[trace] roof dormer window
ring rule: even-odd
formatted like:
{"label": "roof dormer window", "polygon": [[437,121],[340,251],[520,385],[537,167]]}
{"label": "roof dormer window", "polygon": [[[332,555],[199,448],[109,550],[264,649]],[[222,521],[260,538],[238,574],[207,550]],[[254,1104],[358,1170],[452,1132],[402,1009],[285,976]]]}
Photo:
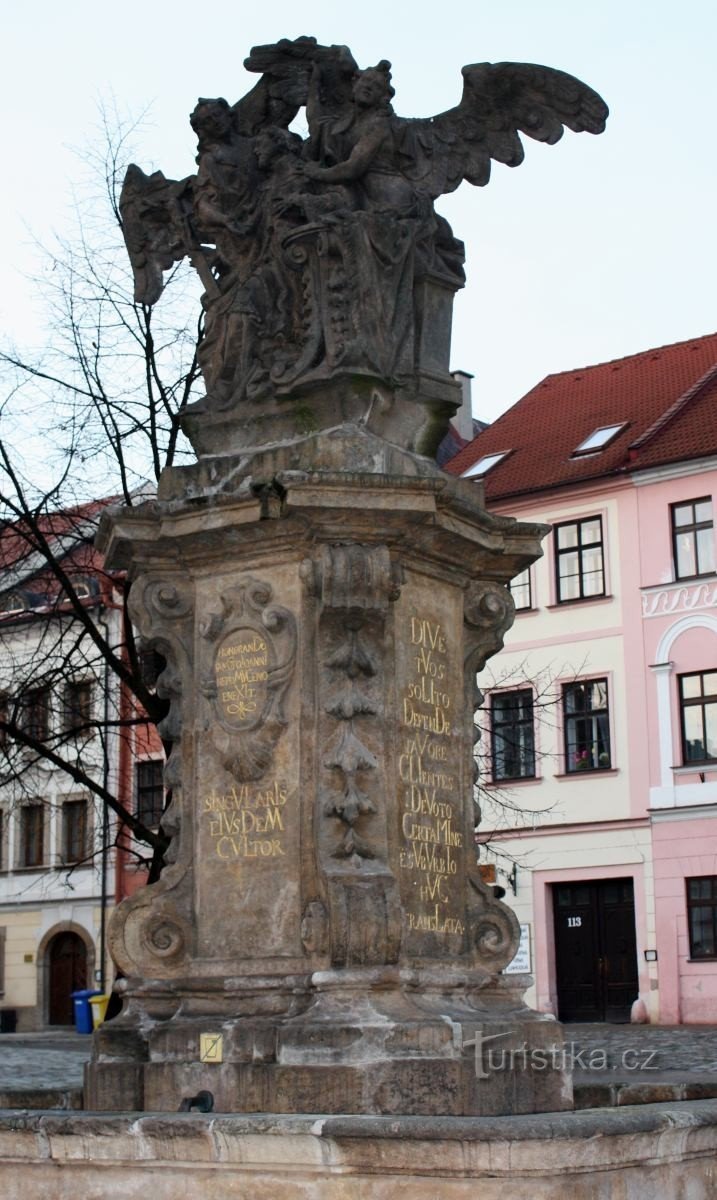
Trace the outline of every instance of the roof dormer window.
{"label": "roof dormer window", "polygon": [[0,601],[0,614],[5,615],[13,615],[27,610],[28,604],[25,596],[20,591],[16,591],[6,594]]}
{"label": "roof dormer window", "polygon": [[76,597],[81,600],[91,598],[98,594],[99,588],[97,581],[94,577],[86,576],[74,576],[72,579],[72,584]]}
{"label": "roof dormer window", "polygon": [[478,461],[461,474],[461,478],[465,478],[482,477],[493,468],[508,455],[511,451],[505,451],[497,453],[486,455],[477,460]]}
{"label": "roof dormer window", "polygon": [[573,457],[586,454],[594,453],[603,449],[626,427],[627,421],[597,428],[573,450]]}

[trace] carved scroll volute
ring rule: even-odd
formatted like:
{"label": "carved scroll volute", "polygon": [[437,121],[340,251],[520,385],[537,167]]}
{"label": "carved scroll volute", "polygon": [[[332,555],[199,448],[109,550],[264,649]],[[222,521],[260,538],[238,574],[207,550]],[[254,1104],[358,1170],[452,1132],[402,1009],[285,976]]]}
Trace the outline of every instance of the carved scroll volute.
{"label": "carved scroll volute", "polygon": [[273,593],[270,584],[248,577],[221,594],[219,608],[206,616],[199,625],[200,633],[211,649],[209,668],[202,671],[199,687],[209,703],[205,727],[210,728],[224,768],[240,783],[260,779],[268,769],[277,743],[287,725],[284,702],[296,666],[297,636],[295,617],[289,610],[272,602]]}
{"label": "carved scroll volute", "polygon": [[171,801],[162,819],[161,828],[170,841],[165,856],[167,863],[158,882],[140,890],[120,904],[110,915],[108,942],[114,960],[125,974],[159,978],[181,973],[193,952],[193,928],[191,918],[191,888],[184,882],[191,873],[192,813],[184,810],[181,783],[182,732],[185,721],[185,702],[191,695],[193,672],[192,654],[194,609],[193,585],[186,579],[168,575],[159,578],[148,574],[138,578],[132,585],[129,601],[129,615],[141,635],[141,652],[156,650],[166,663],[156,681],[157,694],[168,702],[168,712],[157,728],[164,742],[171,746],[164,774],[166,788],[171,791]]}
{"label": "carved scroll volute", "polygon": [[328,890],[331,959],[335,965],[377,964],[397,961],[402,926],[397,882],[388,867],[384,729],[386,662],[385,624],[389,606],[400,594],[400,582],[386,546],[370,547],[354,543],[322,547],[318,560],[304,564],[304,574],[319,608],[319,636],[317,669],[319,814],[317,830],[319,864]]}
{"label": "carved scroll volute", "polygon": [[488,658],[502,648],[505,634],[513,624],[515,613],[515,606],[508,587],[489,581],[470,585],[465,594],[464,617],[467,628],[466,637],[466,666],[470,665],[473,675],[483,667]]}
{"label": "carved scroll volute", "polygon": [[[465,628],[465,692],[467,720],[471,722],[472,736],[468,743],[474,747],[481,734],[473,716],[483,699],[475,677],[490,657],[502,648],[505,634],[513,623],[515,612],[514,602],[506,586],[489,581],[470,585],[465,594],[464,612]],[[468,869],[470,889],[468,901],[468,918],[474,962],[490,971],[497,972],[511,961],[518,947],[520,932],[519,924],[513,911],[495,897],[492,888],[483,883],[476,868]],[[471,764],[474,783],[478,775],[475,760]],[[475,806],[476,824],[480,819],[480,808]]]}

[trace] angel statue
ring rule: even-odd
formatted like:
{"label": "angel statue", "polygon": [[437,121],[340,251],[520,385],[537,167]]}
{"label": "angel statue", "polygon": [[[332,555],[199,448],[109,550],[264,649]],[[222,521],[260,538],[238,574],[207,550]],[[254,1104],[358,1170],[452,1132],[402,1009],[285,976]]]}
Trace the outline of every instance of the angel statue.
{"label": "angel statue", "polygon": [[[198,138],[197,173],[179,182],[129,166],[120,205],[139,303],[151,305],[160,298],[164,271],[187,256],[203,280],[204,332],[199,354],[207,395],[187,411],[185,427],[199,453],[224,452],[299,434],[302,421],[314,427],[335,425],[337,407],[343,420],[357,420],[378,395],[384,437],[419,453],[431,453],[459,401],[449,368],[452,299],[465,282],[463,246],[433,203],[464,181],[482,187],[490,181],[491,159],[515,167],[524,158],[519,133],[553,145],[567,128],[597,134],[604,129],[608,108],[594,90],[562,71],[529,64],[477,64],[463,67],[463,94],[458,105],[432,118],[406,119],[394,114],[390,62],[361,70],[346,46],[322,46],[309,37],[254,48],[244,66],[262,76],[256,86],[233,106],[223,99],[201,99],[190,119]],[[303,106],[309,135],[302,139],[289,128]]]}

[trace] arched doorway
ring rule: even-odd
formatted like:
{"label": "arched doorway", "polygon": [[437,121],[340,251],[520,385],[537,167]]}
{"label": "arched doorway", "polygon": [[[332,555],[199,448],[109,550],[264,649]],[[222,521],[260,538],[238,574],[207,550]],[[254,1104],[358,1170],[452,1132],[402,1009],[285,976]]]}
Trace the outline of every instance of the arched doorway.
{"label": "arched doorway", "polygon": [[50,1025],[70,1025],[74,1023],[73,1003],[71,997],[73,991],[87,987],[88,973],[87,948],[82,938],[76,933],[69,931],[58,932],[47,945],[48,983],[48,1021]]}

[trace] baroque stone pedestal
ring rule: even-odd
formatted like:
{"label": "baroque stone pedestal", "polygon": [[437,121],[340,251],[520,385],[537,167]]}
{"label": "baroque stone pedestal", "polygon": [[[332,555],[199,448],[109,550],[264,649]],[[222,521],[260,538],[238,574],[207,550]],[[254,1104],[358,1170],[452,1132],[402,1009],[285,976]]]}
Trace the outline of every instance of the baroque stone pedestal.
{"label": "baroque stone pedestal", "polygon": [[[500,975],[518,945],[516,918],[479,878],[474,842],[475,673],[499,647],[514,613],[506,582],[538,556],[542,528],[487,514],[477,486],[446,477],[431,463],[355,427],[342,427],[245,460],[213,459],[165,474],[158,501],[108,515],[101,536],[109,564],[132,572],[131,612],[145,644],[168,661],[157,687],[172,703],[162,732],[174,745],[165,771],[173,799],[162,824],[173,837],[162,878],[120,905],[109,924],[112,955],[125,976],[123,1014],[97,1031],[85,1102],[94,1109],[174,1110],[201,1089],[213,1093],[215,1111],[465,1115],[552,1110],[571,1106],[571,1085],[559,1058],[560,1026],[524,1008],[520,978]],[[482,1047],[492,1037],[506,1052],[500,1069],[486,1069]]]}

